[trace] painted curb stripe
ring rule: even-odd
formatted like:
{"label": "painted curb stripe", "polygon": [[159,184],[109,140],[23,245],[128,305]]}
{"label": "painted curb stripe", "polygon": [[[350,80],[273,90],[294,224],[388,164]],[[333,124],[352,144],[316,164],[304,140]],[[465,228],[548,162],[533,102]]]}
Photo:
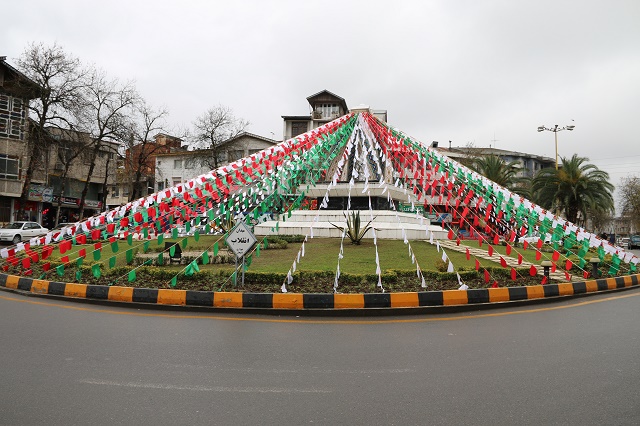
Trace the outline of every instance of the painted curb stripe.
{"label": "painted curb stripe", "polygon": [[199,306],[214,307],[214,292],[199,291],[195,291],[189,290],[186,293],[186,306]]}
{"label": "painted curb stripe", "polygon": [[334,298],[332,294],[303,294],[303,305],[304,309],[334,309]]}
{"label": "painted curb stripe", "polygon": [[158,300],[158,289],[138,288],[133,288],[132,302],[143,303],[150,303],[155,304]]}
{"label": "painted curb stripe", "polygon": [[390,293],[372,293],[370,294],[364,294],[364,308],[391,308],[391,300]]}
{"label": "painted curb stripe", "polygon": [[386,293],[346,294],[254,293],[193,291],[189,290],[155,289],[56,282],[4,274],[0,274],[0,287],[25,291],[37,294],[46,294],[88,299],[184,306],[197,306],[223,308],[296,309],[351,309],[396,308],[440,306],[455,306],[505,302],[569,296],[631,287],[640,285],[640,274],[577,282],[520,287],[508,287],[481,289]]}

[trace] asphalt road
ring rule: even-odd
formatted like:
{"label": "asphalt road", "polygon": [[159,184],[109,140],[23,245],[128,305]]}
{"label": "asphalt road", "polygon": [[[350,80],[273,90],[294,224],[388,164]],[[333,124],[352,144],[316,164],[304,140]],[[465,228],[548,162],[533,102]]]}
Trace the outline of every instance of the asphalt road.
{"label": "asphalt road", "polygon": [[535,305],[470,312],[370,318],[286,317],[123,308],[32,297],[0,291],[0,425],[241,425],[361,424],[400,425],[627,424],[640,425],[640,288],[626,291]]}

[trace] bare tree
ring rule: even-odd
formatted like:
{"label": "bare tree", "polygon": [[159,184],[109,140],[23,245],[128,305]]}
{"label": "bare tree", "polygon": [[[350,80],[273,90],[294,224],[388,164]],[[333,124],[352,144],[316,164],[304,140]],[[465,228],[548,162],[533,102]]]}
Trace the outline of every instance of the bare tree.
{"label": "bare tree", "polygon": [[640,229],[640,178],[636,176],[629,176],[625,178],[622,178],[620,186],[618,188],[622,204],[622,216],[630,218],[636,232]]}
{"label": "bare tree", "polygon": [[125,142],[127,153],[125,160],[125,168],[132,188],[129,201],[132,201],[146,195],[148,182],[155,178],[154,174],[155,166],[151,164],[156,154],[164,151],[166,147],[152,140],[152,134],[162,132],[165,126],[164,120],[168,113],[165,108],[155,109],[149,105],[142,99],[135,109],[134,114],[128,126]]}
{"label": "bare tree", "polygon": [[37,92],[37,97],[29,104],[30,114],[33,118],[27,149],[28,165],[23,175],[24,182],[20,200],[20,214],[23,210],[27,200],[32,179],[35,171],[42,166],[46,166],[45,159],[51,145],[52,139],[46,130],[47,127],[56,127],[69,129],[74,127],[77,113],[81,104],[82,91],[86,85],[85,78],[86,72],[78,59],[68,54],[59,45],[30,44],[18,60],[17,65],[25,75],[38,84],[41,88]]}
{"label": "bare tree", "polygon": [[116,80],[109,80],[102,71],[94,70],[91,75],[89,83],[85,91],[85,102],[83,110],[83,123],[92,136],[92,145],[88,156],[89,168],[81,195],[79,217],[83,218],[85,200],[87,195],[92,176],[96,167],[96,161],[104,143],[109,141],[118,142],[120,136],[126,133],[128,119],[139,97],[132,83],[121,84]]}
{"label": "bare tree", "polygon": [[221,145],[226,141],[243,133],[250,123],[243,119],[235,117],[231,109],[221,105],[218,106],[210,109],[202,115],[198,117],[194,123],[194,136],[196,148],[204,149],[208,152],[199,159],[201,166],[205,166],[211,169],[217,169],[222,161],[222,155]]}
{"label": "bare tree", "polygon": [[60,179],[60,187],[57,196],[57,200],[54,226],[59,225],[60,214],[65,190],[68,185],[69,179],[69,174],[72,164],[85,155],[91,141],[90,134],[69,130],[54,128],[48,128],[48,132],[54,140],[56,154],[54,170],[60,170],[59,181]]}

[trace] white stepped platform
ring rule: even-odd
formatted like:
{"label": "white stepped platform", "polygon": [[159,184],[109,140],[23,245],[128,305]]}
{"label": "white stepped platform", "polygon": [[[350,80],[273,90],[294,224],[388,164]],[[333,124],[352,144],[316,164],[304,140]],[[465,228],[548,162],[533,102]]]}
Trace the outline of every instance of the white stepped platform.
{"label": "white stepped platform", "polygon": [[[259,236],[272,235],[311,235],[310,229],[313,224],[313,237],[330,238],[341,238],[341,231],[333,226],[332,223],[341,226],[347,226],[343,211],[335,210],[305,210],[292,212],[291,217],[281,216],[285,220],[280,220],[278,227],[280,231],[275,231],[276,221],[267,221],[255,226],[254,233]],[[429,220],[412,214],[398,212],[396,218],[396,212],[384,210],[373,211],[374,220],[371,225],[376,229],[376,236],[380,239],[396,239],[403,240],[405,234],[408,240],[424,240],[428,238],[426,231],[427,229],[434,234],[434,239],[447,239],[447,231],[436,225],[431,225]],[[361,211],[360,216],[362,226],[366,225],[370,219],[370,211]],[[374,234],[370,231],[365,235],[365,239],[372,239]]]}

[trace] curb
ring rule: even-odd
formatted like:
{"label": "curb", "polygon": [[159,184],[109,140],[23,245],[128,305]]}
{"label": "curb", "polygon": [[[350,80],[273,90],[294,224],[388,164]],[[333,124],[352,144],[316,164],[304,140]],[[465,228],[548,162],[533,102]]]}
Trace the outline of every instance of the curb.
{"label": "curb", "polygon": [[215,292],[183,290],[136,288],[132,287],[91,285],[40,280],[12,275],[0,274],[0,287],[27,292],[38,295],[48,295],[99,301],[151,304],[165,306],[181,306],[207,308],[257,309],[276,310],[357,310],[380,309],[443,307],[458,307],[509,302],[518,302],[596,293],[639,286],[640,274],[577,282],[518,287],[393,293],[327,294]]}

